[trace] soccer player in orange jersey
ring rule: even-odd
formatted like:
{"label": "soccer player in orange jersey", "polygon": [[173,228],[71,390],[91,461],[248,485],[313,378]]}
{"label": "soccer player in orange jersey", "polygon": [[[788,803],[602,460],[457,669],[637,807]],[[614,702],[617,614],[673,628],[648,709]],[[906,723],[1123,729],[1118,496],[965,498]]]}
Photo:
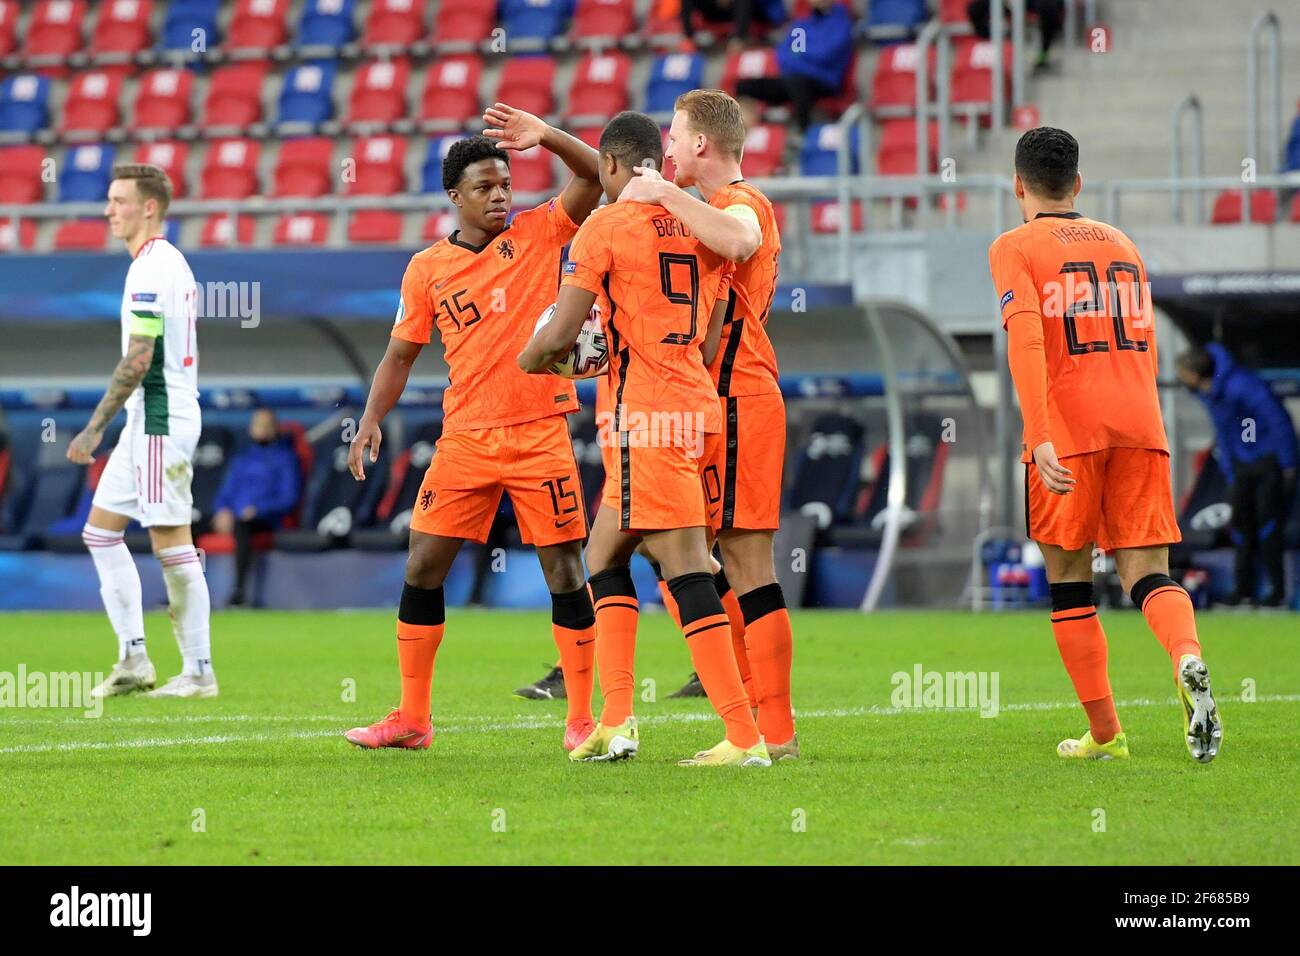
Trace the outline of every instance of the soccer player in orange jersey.
{"label": "soccer player in orange jersey", "polygon": [[1193,759],[1207,763],[1218,753],[1223,733],[1200,648],[1191,599],[1169,575],[1168,546],[1181,540],[1173,509],[1169,455],[1157,391],[1156,343],[1145,267],[1135,245],[1115,227],[1084,217],[1073,208],[1081,186],[1076,139],[1062,130],[1042,126],[1023,134],[1016,147],[1014,188],[1026,222],[995,240],[988,255],[1008,341],[1009,365],[1023,415],[1027,533],[1044,553],[1052,600],[1052,626],[1059,651],[1090,724],[1081,738],[1061,741],[1057,753],[1068,758],[1128,757],[1128,746],[1116,713],[1107,670],[1107,642],[1093,600],[1093,547],[1113,552],[1121,581],[1169,656],[1184,713],[1186,742]]}
{"label": "soccer player in orange jersey", "polygon": [[[791,706],[792,633],[790,618],[774,567],[773,542],[779,523],[786,431],[776,358],[765,328],[775,292],[781,243],[771,202],[743,177],[741,164],[746,132],[738,102],[720,90],[699,89],[684,94],[676,100],[666,153],[676,168],[675,182],[666,181],[652,170],[640,170],[619,200],[657,203],[681,220],[701,243],[736,264],[720,346],[710,365],[724,423],[724,439],[705,471],[712,529],[720,544],[725,569],[716,580],[731,619],[734,651],[772,759],[795,759],[799,754]],[[684,190],[696,186],[705,200],[696,199]]]}
{"label": "soccer player in orange jersey", "polygon": [[[731,648],[729,620],[714,584],[708,541],[709,508],[704,489],[704,467],[711,461],[723,428],[717,398],[702,351],[708,337],[715,348],[720,331],[731,264],[698,241],[683,222],[658,205],[612,202],[589,217],[570,247],[553,320],[538,333],[519,356],[520,368],[539,373],[571,347],[598,294],[604,292],[609,304],[603,319],[610,347],[610,387],[615,408],[607,478],[586,554],[596,615],[597,661],[605,701],[597,728],[569,757],[574,760],[605,760],[633,756],[639,745],[632,705],[637,602],[628,563],[640,540],[660,566],[678,609],[678,619],[703,687],[726,727],[726,739],[683,763],[694,765],[770,766],[770,761],[750,708]],[[659,127],[645,114],[625,112],[614,117],[602,132],[599,149],[600,177],[608,197],[615,201],[640,163],[663,164]]]}
{"label": "soccer player in orange jersey", "polygon": [[[579,476],[565,416],[579,407],[572,382],[525,375],[516,365],[516,356],[530,338],[536,319],[555,300],[563,249],[601,199],[595,150],[533,116],[499,103],[485,112],[486,134],[455,143],[443,163],[443,183],[458,212],[459,229],[413,257],[402,280],[400,305],[385,357],[379,365],[348,461],[356,479],[365,480],[365,463],[376,463],[382,436],[379,424],[403,392],[412,364],[436,331],[442,342],[451,380],[443,398],[443,432],[413,508],[407,568],[396,628],[403,690],[400,707],[373,725],[348,731],[346,738],[356,746],[424,748],[431,742],[430,695],[435,656],[444,630],[443,582],[464,540],[485,542],[503,491],[510,493],[524,542],[534,544],[552,597],[553,633],[571,693],[564,745],[570,750],[593,730],[590,708],[594,648],[594,614],[582,566],[581,546],[588,530]],[[539,145],[558,155],[575,174],[560,195],[507,221],[512,198],[508,150]]]}

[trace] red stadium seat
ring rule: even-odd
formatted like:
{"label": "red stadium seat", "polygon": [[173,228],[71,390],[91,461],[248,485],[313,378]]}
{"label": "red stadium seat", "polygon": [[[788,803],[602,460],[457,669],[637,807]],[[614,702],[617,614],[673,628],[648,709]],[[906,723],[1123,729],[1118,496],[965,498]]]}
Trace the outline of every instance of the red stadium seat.
{"label": "red stadium seat", "polygon": [[267,50],[285,44],[287,36],[286,19],[291,0],[239,0],[230,22],[225,43],[226,48],[233,50]]}
{"label": "red stadium seat", "polygon": [[274,232],[274,244],[279,245],[323,245],[328,237],[329,219],[324,213],[308,212],[284,215],[277,223]]}
{"label": "red stadium seat", "polygon": [[151,164],[159,167],[166,171],[172,183],[173,198],[183,198],[187,193],[187,184],[185,170],[189,152],[189,143],[178,141],[162,141],[140,144],[136,150],[134,158],[135,162]]}
{"label": "red stadium seat", "polygon": [[[915,119],[894,119],[885,121],[881,127],[880,143],[877,154],[877,174],[882,175],[917,175],[916,162],[917,123]],[[928,140],[930,172],[937,171],[938,149],[938,122],[931,119],[928,129]]]}
{"label": "red stadium seat", "polygon": [[141,78],[135,104],[134,129],[157,128],[172,130],[190,123],[192,119],[191,104],[194,79],[192,73],[185,69],[161,68],[149,71]]}
{"label": "red stadium seat", "polygon": [[[65,57],[80,50],[83,45],[82,29],[87,15],[86,3],[82,0],[41,0],[35,7],[27,23],[22,52],[28,57]],[[62,76],[63,69],[56,69],[51,72]]]}
{"label": "red stadium seat", "polygon": [[102,133],[117,125],[119,120],[118,102],[120,97],[122,81],[118,75],[97,71],[75,74],[63,111],[63,131],[72,131]]}
{"label": "red stadium seat", "polygon": [[58,251],[102,251],[107,243],[109,232],[107,220],[102,218],[71,220],[60,225],[55,234],[54,249]]}
{"label": "red stadium seat", "polygon": [[720,84],[720,88],[734,96],[738,80],[753,79],[778,76],[779,71],[774,50],[770,48],[756,48],[729,53],[725,60]]}
{"label": "red stadium seat", "polygon": [[[1220,193],[1215,200],[1211,220],[1212,224],[1233,224],[1242,222],[1243,212],[1242,190],[1230,190]],[[1257,224],[1271,224],[1277,222],[1279,205],[1277,195],[1273,190],[1257,189],[1250,191],[1250,222]]]}
{"label": "red stadium seat", "polygon": [[210,84],[205,107],[203,123],[205,127],[244,127],[262,120],[262,90],[270,67],[266,61],[247,61],[224,66],[215,71]]}
{"label": "red stadium seat", "polygon": [[782,203],[773,203],[774,218],[779,232],[784,232],[787,213],[786,204]]}
{"label": "red stadium seat", "polygon": [[201,199],[242,199],[259,193],[257,168],[260,155],[260,145],[258,141],[247,139],[225,139],[209,144],[201,177]]}
{"label": "red stadium seat", "polygon": [[108,0],[108,3],[96,4],[100,8],[99,17],[92,35],[90,50],[91,54],[135,54],[149,47],[152,41],[150,26],[153,5],[151,0]]}
{"label": "red stadium seat", "polygon": [[587,145],[594,149],[598,149],[599,141],[603,128],[600,126],[586,126],[570,129],[569,133],[579,139]]}
{"label": "red stadium seat", "polygon": [[[993,95],[993,69],[996,50],[991,41],[976,40],[972,38],[958,38],[954,44],[954,64],[951,76],[951,89],[950,102],[955,110],[960,111],[985,113],[991,106]],[[1003,74],[1004,100],[1009,102],[1011,93],[1012,43],[1005,40],[1002,69]],[[985,125],[991,121],[986,115],[982,121]]]}
{"label": "red stadium seat", "polygon": [[516,192],[543,192],[551,190],[555,184],[554,171],[550,153],[538,145],[528,150],[511,152],[510,164],[512,189]]}
{"label": "red stadium seat", "polygon": [[[873,78],[869,106],[872,113],[878,116],[891,115],[897,116],[914,114],[916,109],[916,75],[919,62],[919,56],[916,44],[907,43],[884,48],[878,58]],[[937,54],[933,46],[929,48],[928,64],[929,84],[932,93]]]}
{"label": "red stadium seat", "polygon": [[239,215],[233,219],[226,213],[216,213],[209,216],[204,224],[199,243],[205,247],[239,245],[252,245],[255,233],[255,218],[247,215]]}
{"label": "red stadium seat", "polygon": [[571,87],[566,115],[570,120],[580,118],[588,122],[603,121],[627,108],[630,61],[625,53],[612,52],[588,54],[580,61],[571,80]]}
{"label": "red stadium seat", "polygon": [[1294,223],[1300,223],[1300,192],[1297,192],[1293,197],[1290,205],[1288,217],[1289,222]]}
{"label": "red stadium seat", "polygon": [[360,139],[355,143],[352,157],[355,161],[355,179],[348,184],[348,194],[386,196],[402,193],[406,190],[405,173],[407,142],[406,137],[392,136],[377,136]]}
{"label": "red stadium seat", "polygon": [[507,103],[516,108],[544,117],[554,112],[553,90],[556,68],[555,60],[547,55],[513,57],[507,60],[502,70],[495,100]]}
{"label": "red stadium seat", "polygon": [[410,71],[409,61],[400,58],[389,61],[377,61],[368,63],[357,71],[351,94],[347,122],[353,124],[388,124],[407,116],[406,89]]}
{"label": "red stadium seat", "polygon": [[326,136],[284,140],[281,144],[274,174],[274,181],[271,195],[277,197],[316,197],[330,194],[332,190],[331,160],[334,141]]}
{"label": "red stadium seat", "polygon": [[427,129],[454,129],[462,127],[481,111],[478,89],[483,67],[481,58],[475,54],[441,57],[426,70],[426,84],[423,92],[420,113],[421,124]]}
{"label": "red stadium seat", "polygon": [[7,56],[15,51],[17,44],[16,28],[20,13],[20,8],[17,0],[0,0],[0,56]]}
{"label": "red stadium seat", "polygon": [[[841,225],[841,208],[838,200],[828,200],[811,203],[812,232],[817,234],[838,233]],[[851,231],[860,232],[864,227],[864,218],[861,200],[853,200],[851,204],[852,212]]]}
{"label": "red stadium seat", "polygon": [[432,43],[442,51],[470,51],[476,49],[479,44],[487,40],[495,26],[496,4],[492,2],[444,2],[439,7],[435,20]]}
{"label": "red stadium seat", "polygon": [[432,212],[426,219],[422,231],[422,241],[429,243],[437,241],[451,234],[457,227],[457,220],[455,212],[450,210]]}
{"label": "red stadium seat", "polygon": [[35,221],[28,219],[13,220],[8,218],[0,218],[0,252],[30,251],[34,249],[37,235],[37,225]]}
{"label": "red stadium seat", "polygon": [[950,28],[959,30],[964,26],[967,31],[971,29],[969,18],[967,12],[970,0],[940,0],[938,14],[941,22]]}
{"label": "red stadium seat", "polygon": [[784,125],[774,124],[760,124],[749,129],[745,140],[743,160],[743,170],[746,177],[760,177],[771,176],[777,173],[783,165],[787,129]]}
{"label": "red stadium seat", "polygon": [[380,45],[408,45],[423,39],[425,35],[424,12],[427,4],[418,0],[373,0],[364,28],[362,45],[368,47]]}
{"label": "red stadium seat", "polygon": [[11,204],[24,204],[38,202],[44,200],[45,188],[42,176],[43,168],[47,155],[44,146],[18,146],[0,147],[0,203]]}
{"label": "red stadium seat", "polygon": [[645,39],[660,49],[676,45],[682,41],[682,36],[679,0],[651,0],[650,11],[642,32]]}
{"label": "red stadium seat", "polygon": [[350,215],[347,232],[348,242],[363,243],[384,243],[395,244],[401,241],[403,222],[401,213],[394,210],[359,210]]}
{"label": "red stadium seat", "polygon": [[635,29],[635,14],[633,0],[578,0],[572,30],[573,39],[580,44],[601,46],[616,44],[622,37],[632,34]]}
{"label": "red stadium seat", "polygon": [[849,61],[849,65],[840,91],[832,96],[822,98],[816,101],[816,107],[834,119],[838,119],[859,97],[857,76],[859,56],[855,50]]}

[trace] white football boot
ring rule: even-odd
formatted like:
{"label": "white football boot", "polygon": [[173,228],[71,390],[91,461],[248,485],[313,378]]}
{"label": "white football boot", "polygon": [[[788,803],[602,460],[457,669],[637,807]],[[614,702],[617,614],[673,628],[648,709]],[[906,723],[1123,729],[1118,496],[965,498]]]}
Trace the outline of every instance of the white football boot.
{"label": "white football boot", "polygon": [[145,653],[128,656],[115,664],[107,678],[89,692],[92,698],[102,698],[128,694],[152,689],[156,682],[156,670]]}

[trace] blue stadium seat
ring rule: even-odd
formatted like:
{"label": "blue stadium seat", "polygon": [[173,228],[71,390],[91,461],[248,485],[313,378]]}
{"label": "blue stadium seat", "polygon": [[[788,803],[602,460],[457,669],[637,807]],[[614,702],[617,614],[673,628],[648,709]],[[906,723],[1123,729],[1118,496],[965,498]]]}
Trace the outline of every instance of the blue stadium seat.
{"label": "blue stadium seat", "polygon": [[800,451],[795,468],[795,478],[789,490],[786,508],[808,514],[816,519],[819,529],[824,531],[834,524],[850,520],[854,496],[858,486],[862,459],[865,452],[865,432],[861,423],[845,415],[827,414],[818,417],[812,424],[808,444]]}
{"label": "blue stadium seat", "polygon": [[59,184],[59,200],[63,202],[102,202],[106,199],[115,153],[114,147],[106,144],[89,144],[73,147],[67,154]]}
{"label": "blue stadium seat", "polygon": [[518,41],[548,41],[565,33],[567,22],[573,11],[573,0],[501,0],[500,15],[509,44],[513,45]]}
{"label": "blue stadium seat", "polygon": [[302,123],[314,126],[332,118],[334,114],[332,91],[338,64],[330,59],[304,63],[290,70],[286,75],[279,100],[278,123]]}
{"label": "blue stadium seat", "polygon": [[357,32],[355,21],[355,0],[308,0],[303,11],[296,40],[297,44],[304,46],[313,45],[340,46],[356,40]]}
{"label": "blue stadium seat", "polygon": [[1297,115],[1292,125],[1286,146],[1283,170],[1288,172],[1300,170],[1300,115]]}
{"label": "blue stadium seat", "polygon": [[[836,124],[817,124],[809,128],[801,151],[799,169],[801,174],[807,176],[836,175],[838,170],[837,148],[842,134]],[[849,152],[850,172],[857,173],[860,167],[860,141],[858,126],[850,126],[849,141]]]}
{"label": "blue stadium seat", "polygon": [[441,137],[437,137],[430,140],[427,156],[422,168],[422,191],[426,193],[443,193],[442,176],[442,163],[447,152],[453,144],[461,138],[458,134]]}
{"label": "blue stadium seat", "polygon": [[353,479],[347,465],[348,445],[341,442],[337,430],[332,430],[313,445],[313,467],[307,482],[302,508],[302,526],[300,530],[279,531],[275,535],[275,545],[278,549],[297,552],[318,552],[346,544],[354,529],[369,525],[385,489],[390,470],[388,449],[382,447],[378,462],[367,464],[368,481],[360,482]]}
{"label": "blue stadium seat", "polygon": [[195,30],[202,30],[203,50],[213,50],[219,45],[220,39],[218,24],[220,0],[173,0],[167,4],[166,17],[162,31],[162,47],[168,50],[193,50],[196,39]]}
{"label": "blue stadium seat", "polygon": [[657,57],[653,63],[646,91],[645,113],[672,113],[676,98],[681,94],[703,86],[704,57],[700,54],[672,53]]}
{"label": "blue stadium seat", "polygon": [[47,77],[27,74],[8,77],[0,88],[0,132],[16,132],[33,133],[48,125],[48,104],[50,89],[50,81]]}
{"label": "blue stadium seat", "polygon": [[435,419],[421,424],[406,422],[407,446],[393,462],[387,489],[374,509],[369,526],[356,531],[352,534],[351,545],[363,550],[388,551],[406,548],[410,520],[417,496],[442,431],[442,419]]}
{"label": "blue stadium seat", "polygon": [[868,5],[866,29],[869,36],[881,38],[902,37],[912,33],[930,17],[925,0],[872,0]]}
{"label": "blue stadium seat", "polygon": [[9,514],[12,531],[0,537],[0,550],[24,550],[42,547],[45,532],[69,514],[76,502],[85,480],[85,468],[64,461],[39,465],[14,502]]}

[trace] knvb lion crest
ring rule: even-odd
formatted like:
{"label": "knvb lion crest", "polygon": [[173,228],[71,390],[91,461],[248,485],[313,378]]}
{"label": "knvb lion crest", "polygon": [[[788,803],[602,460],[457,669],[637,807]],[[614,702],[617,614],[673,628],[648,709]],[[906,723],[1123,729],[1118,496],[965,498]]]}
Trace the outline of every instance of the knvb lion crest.
{"label": "knvb lion crest", "polygon": [[510,259],[514,259],[514,247],[511,239],[504,239],[497,245],[497,251],[503,258]]}
{"label": "knvb lion crest", "polygon": [[431,490],[425,490],[421,493],[420,500],[420,506],[423,511],[427,511],[430,507],[434,498],[434,492]]}

